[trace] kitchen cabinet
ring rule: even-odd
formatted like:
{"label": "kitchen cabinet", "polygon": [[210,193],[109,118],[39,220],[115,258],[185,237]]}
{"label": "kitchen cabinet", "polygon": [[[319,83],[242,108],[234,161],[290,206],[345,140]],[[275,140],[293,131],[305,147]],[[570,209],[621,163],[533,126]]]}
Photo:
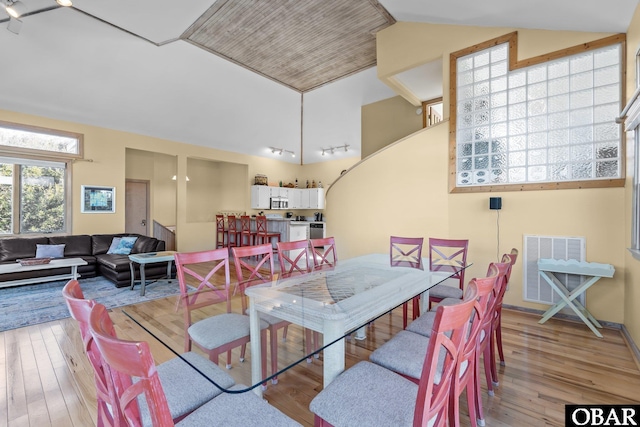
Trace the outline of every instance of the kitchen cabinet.
{"label": "kitchen cabinet", "polygon": [[251,209],[270,209],[271,188],[277,188],[259,185],[252,185],[251,188]]}
{"label": "kitchen cabinet", "polygon": [[299,188],[273,187],[257,185],[251,186],[251,209],[271,209],[270,198],[284,198],[288,200],[288,209],[324,209],[324,188],[303,189]]}
{"label": "kitchen cabinet", "polygon": [[308,190],[309,192],[309,209],[324,209],[325,205],[324,196],[324,188],[313,188]]}
{"label": "kitchen cabinet", "polygon": [[302,207],[301,201],[302,199],[302,191],[304,190],[297,188],[290,188],[289,191],[289,208],[292,209],[301,209]]}

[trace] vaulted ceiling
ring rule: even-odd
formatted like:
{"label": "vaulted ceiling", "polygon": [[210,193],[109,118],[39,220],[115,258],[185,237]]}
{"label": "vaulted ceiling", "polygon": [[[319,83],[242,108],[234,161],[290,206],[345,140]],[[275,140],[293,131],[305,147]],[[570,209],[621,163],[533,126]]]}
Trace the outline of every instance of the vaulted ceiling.
{"label": "vaulted ceiling", "polygon": [[[169,0],[75,0],[72,8],[57,7],[55,0],[22,0],[29,12],[21,17],[18,34],[0,28],[0,108],[131,132],[259,156],[272,156],[270,145],[305,155],[281,160],[307,164],[328,159],[320,155],[323,148],[348,144],[352,150],[345,155],[360,157],[360,106],[393,96],[394,92],[377,79],[375,65],[375,33],[397,21],[609,32],[625,32],[639,0],[616,0],[616,7],[607,7],[595,0],[539,0],[534,2],[451,0],[341,0],[191,0],[184,2]],[[416,79],[422,73],[407,73],[407,78],[416,81],[417,93],[424,82],[441,88],[440,75]],[[0,24],[10,20],[0,10]]]}

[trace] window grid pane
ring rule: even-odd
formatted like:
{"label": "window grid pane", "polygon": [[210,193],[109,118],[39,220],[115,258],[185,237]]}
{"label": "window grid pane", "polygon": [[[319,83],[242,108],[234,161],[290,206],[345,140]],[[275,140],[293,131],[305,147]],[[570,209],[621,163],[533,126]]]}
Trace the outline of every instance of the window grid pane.
{"label": "window grid pane", "polygon": [[620,178],[620,127],[614,121],[620,107],[621,78],[620,71],[621,45],[613,45],[511,72],[507,71],[508,47],[506,43],[457,59],[458,77],[457,163],[458,169],[457,184],[461,186],[513,183],[606,179]]}

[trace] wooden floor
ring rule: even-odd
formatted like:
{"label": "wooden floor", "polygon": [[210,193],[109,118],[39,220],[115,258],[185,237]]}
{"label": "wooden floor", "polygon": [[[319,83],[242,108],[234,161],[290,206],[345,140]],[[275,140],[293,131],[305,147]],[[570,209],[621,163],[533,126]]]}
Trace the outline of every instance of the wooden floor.
{"label": "wooden floor", "polygon": [[[598,339],[584,324],[552,319],[543,325],[538,325],[539,316],[506,309],[503,314],[503,335],[507,367],[499,367],[500,384],[494,397],[489,397],[485,389],[483,396],[487,426],[564,426],[564,404],[587,404],[640,403],[640,370],[619,330],[603,329],[604,339]],[[95,399],[92,373],[84,355],[77,327],[72,320],[67,319],[0,333],[0,382],[6,385],[0,388],[0,426],[89,426],[95,423]],[[278,384],[269,386],[264,396],[270,403],[304,425],[312,426],[313,416],[308,409],[309,403],[319,390],[322,378],[322,361],[318,360],[310,364],[302,363],[280,376]],[[367,357],[401,328],[401,311],[397,309],[392,316],[386,315],[379,319],[364,341],[349,340],[346,346],[348,367]],[[166,326],[166,333],[180,346],[181,319],[176,315],[173,300],[158,300],[138,305],[135,309],[139,314],[149,316]],[[117,308],[112,314],[119,335],[130,338],[147,339]],[[154,356],[159,363],[174,356],[159,344],[151,343]],[[229,372],[239,381],[248,385],[247,370],[233,368]],[[466,401],[460,405],[466,416],[462,416],[462,425],[470,425],[466,413]],[[290,340],[297,339],[298,330],[292,328]]]}

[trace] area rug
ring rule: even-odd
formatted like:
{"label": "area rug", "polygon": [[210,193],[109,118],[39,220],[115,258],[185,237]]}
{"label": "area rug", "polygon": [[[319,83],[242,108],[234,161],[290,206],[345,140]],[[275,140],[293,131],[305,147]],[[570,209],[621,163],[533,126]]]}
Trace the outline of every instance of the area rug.
{"label": "area rug", "polygon": [[[56,281],[52,282],[0,289],[0,331],[8,330],[70,317],[61,292],[67,281]],[[177,280],[155,282],[146,286],[145,296],[140,296],[140,286],[136,285],[133,291],[128,287],[116,288],[113,283],[102,276],[79,280],[86,299],[93,299],[109,308],[118,307],[166,297],[179,294],[179,286]]]}

